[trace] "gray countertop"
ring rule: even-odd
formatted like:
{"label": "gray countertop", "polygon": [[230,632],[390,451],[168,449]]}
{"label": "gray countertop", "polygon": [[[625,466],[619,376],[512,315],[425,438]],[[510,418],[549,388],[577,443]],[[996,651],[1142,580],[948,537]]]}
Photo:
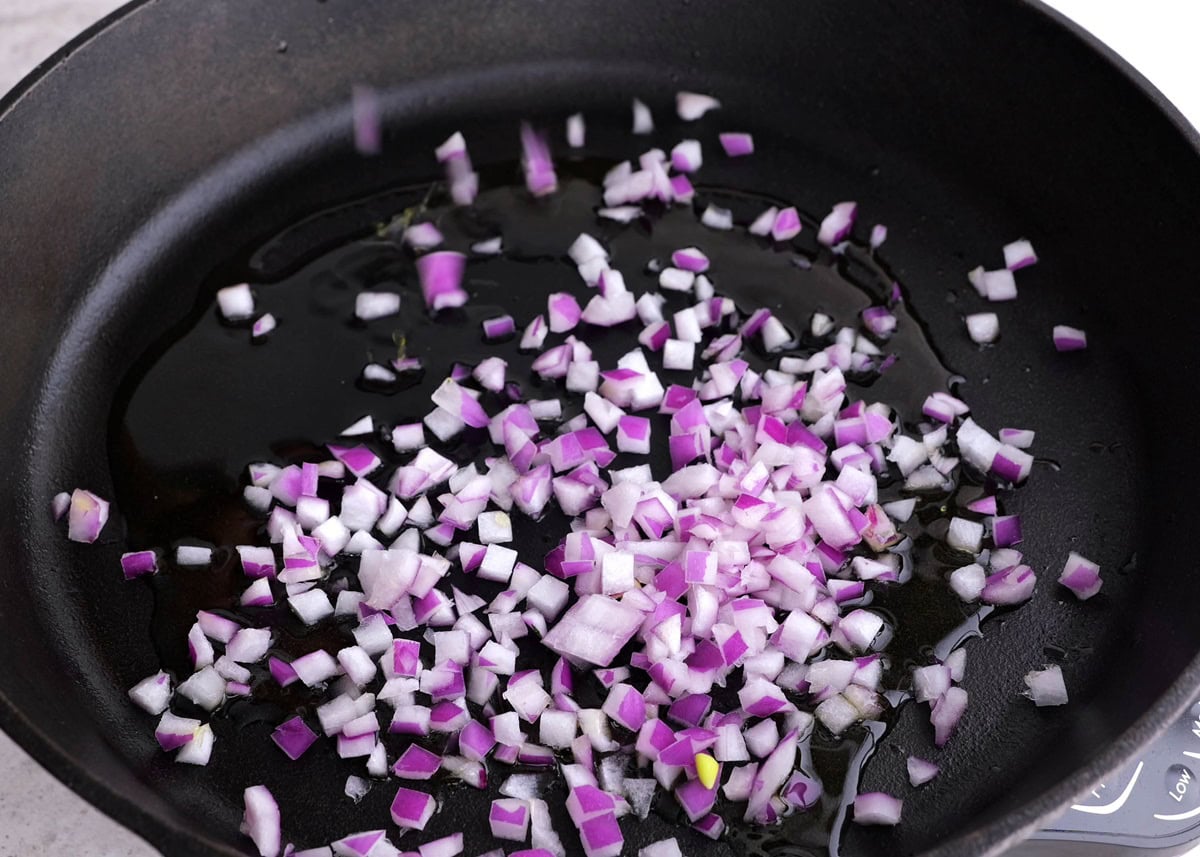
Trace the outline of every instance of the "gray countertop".
{"label": "gray countertop", "polygon": [[[34,857],[71,854],[75,857],[154,857],[158,853],[141,839],[97,811],[46,772],[5,735],[0,732],[0,857]],[[1049,3],[1082,22],[1125,55],[1196,123],[1200,123],[1200,60],[1188,44],[1200,21],[1200,5],[1171,0],[1053,0]],[[122,5],[123,0],[0,0],[0,92],[6,92],[38,63],[87,26]]]}
{"label": "gray countertop", "polygon": [[[75,857],[158,857],[159,852],[74,794],[25,753],[6,735],[0,732],[0,857],[36,857],[71,854]],[[0,93],[6,92],[45,58],[92,23],[121,6],[126,0],[0,0]]]}

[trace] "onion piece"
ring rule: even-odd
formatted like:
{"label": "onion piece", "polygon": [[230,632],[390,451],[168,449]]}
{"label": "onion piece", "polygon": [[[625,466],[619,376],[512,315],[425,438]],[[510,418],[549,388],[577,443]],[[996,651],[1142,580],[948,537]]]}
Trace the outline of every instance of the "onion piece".
{"label": "onion piece", "polygon": [[942,747],[947,743],[966,709],[968,702],[968,696],[967,691],[960,687],[955,686],[950,688],[932,707],[930,719],[935,731],[935,746]]}
{"label": "onion piece", "polygon": [[423,830],[436,808],[436,802],[432,796],[425,793],[400,787],[391,805],[390,812],[393,822],[402,828]]}
{"label": "onion piece", "polygon": [[443,243],[444,237],[433,222],[422,222],[406,226],[401,239],[416,251],[424,251],[429,250]]}
{"label": "onion piece", "polygon": [[738,157],[750,155],[754,150],[754,142],[751,134],[740,132],[722,132],[718,137],[720,144],[728,157]]}
{"label": "onion piece", "polygon": [[[354,833],[330,843],[329,850],[334,857],[373,857],[373,855],[385,853],[381,846],[387,846],[386,832],[381,829]],[[292,857],[301,857],[298,853]]]}
{"label": "onion piece", "polygon": [[912,786],[918,787],[927,783],[937,776],[941,768],[935,764],[914,756],[909,756],[906,763],[909,780]]}
{"label": "onion piece", "polygon": [[527,189],[535,196],[545,196],[557,190],[558,184],[547,141],[544,136],[535,131],[526,123],[522,123],[520,133],[523,154],[522,161]]}
{"label": "onion piece", "polygon": [[671,838],[657,841],[640,849],[638,853],[637,857],[683,857],[680,847],[676,838]]}
{"label": "onion piece", "polygon": [[841,202],[834,205],[830,213],[823,219],[819,229],[817,241],[821,244],[831,247],[847,239],[855,221],[857,213],[857,204],[853,202]]}
{"label": "onion piece", "polygon": [[451,251],[438,251],[418,257],[417,268],[423,296],[427,307],[434,312],[442,309],[460,307],[468,301],[468,294],[461,288],[466,258],[463,254]]}
{"label": "onion piece", "polygon": [[1012,272],[1037,263],[1038,259],[1033,247],[1029,240],[1021,239],[1005,245],[1003,251],[1006,268]]}
{"label": "onion piece", "polygon": [[1080,601],[1091,598],[1099,592],[1103,583],[1099,573],[1100,569],[1098,565],[1074,552],[1070,552],[1063,570],[1058,579],[1059,583],[1072,591]]}
{"label": "onion piece", "polygon": [[969,336],[975,343],[986,344],[995,342],[999,335],[999,325],[998,316],[994,313],[978,313],[965,316],[965,321]]}
{"label": "onion piece", "polygon": [[160,671],[135,684],[127,693],[133,702],[147,712],[153,715],[160,715],[167,709],[172,695],[171,677],[165,672]]}
{"label": "onion piece", "polygon": [[569,146],[573,148],[579,148],[584,146],[586,129],[584,117],[582,113],[576,113],[568,117],[566,121],[566,138]]}
{"label": "onion piece", "polygon": [[632,133],[636,135],[646,135],[652,133],[654,129],[654,124],[651,112],[648,106],[638,99],[634,98],[632,102]]}
{"label": "onion piece", "polygon": [[681,91],[676,94],[676,106],[678,117],[684,121],[694,121],[700,118],[710,111],[720,108],[721,104],[717,99],[707,95],[691,92]]}
{"label": "onion piece", "polygon": [[400,309],[400,295],[395,293],[363,291],[357,295],[355,301],[355,316],[362,321],[368,321],[397,314]]}
{"label": "onion piece", "polygon": [[133,552],[121,554],[121,563],[123,574],[126,580],[133,579],[140,576],[156,574],[158,570],[156,553],[152,550]]}
{"label": "onion piece", "polygon": [[271,313],[265,313],[252,323],[251,334],[253,339],[263,339],[277,327],[277,321]]}
{"label": "onion piece", "polygon": [[1041,670],[1035,670],[1025,674],[1024,681],[1027,688],[1026,696],[1032,700],[1036,706],[1040,707],[1065,705],[1069,700],[1061,668],[1057,665],[1050,665]]}
{"label": "onion piece", "polygon": [[853,804],[853,819],[855,823],[862,825],[872,825],[893,826],[899,823],[901,818],[903,803],[900,799],[880,792],[872,792],[856,795]]}
{"label": "onion piece", "polygon": [[1060,352],[1069,352],[1087,349],[1087,336],[1085,331],[1065,325],[1057,325],[1053,328],[1052,337],[1055,349]]}
{"label": "onion piece", "polygon": [[792,729],[780,742],[760,767],[752,785],[747,807],[744,817],[748,821],[760,822],[764,819],[770,800],[781,787],[794,769],[798,743],[798,732]]}
{"label": "onion piece", "polygon": [[263,785],[255,785],[244,790],[244,812],[241,830],[253,840],[261,857],[277,857],[281,847],[281,827],[279,807],[270,791]]}
{"label": "onion piece", "polygon": [[543,645],[560,654],[606,667],[639,628],[643,619],[640,612],[606,596],[589,594],[577,601],[543,639]]}
{"label": "onion piece", "polygon": [[252,317],[254,313],[254,300],[249,284],[243,283],[219,289],[217,293],[217,303],[222,317],[231,322],[244,321]]}
{"label": "onion piece", "polygon": [[108,520],[110,503],[90,491],[77,488],[72,492],[68,512],[68,538],[73,541],[90,544],[96,541]]}
{"label": "onion piece", "polygon": [[357,84],[352,87],[352,120],[354,145],[357,152],[363,156],[378,155],[382,150],[382,120],[378,92],[372,87]]}
{"label": "onion piece", "polygon": [[279,725],[272,733],[271,737],[275,744],[293,761],[299,758],[316,742],[317,736],[300,717],[296,716]]}

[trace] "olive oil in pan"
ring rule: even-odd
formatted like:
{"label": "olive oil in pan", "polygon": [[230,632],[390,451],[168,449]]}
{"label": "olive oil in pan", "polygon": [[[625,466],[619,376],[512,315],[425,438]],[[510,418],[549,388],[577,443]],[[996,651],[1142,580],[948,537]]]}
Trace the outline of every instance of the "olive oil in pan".
{"label": "olive oil in pan", "polygon": [[[565,417],[578,412],[581,405],[529,370],[534,355],[518,351],[519,335],[502,342],[485,342],[480,325],[484,319],[510,313],[520,329],[545,308],[549,293],[571,291],[584,305],[590,294],[564,252],[580,232],[599,237],[633,292],[658,291],[656,272],[676,249],[698,245],[708,256],[717,293],[732,298],[745,313],[765,306],[802,338],[797,355],[824,346],[808,333],[811,314],[824,311],[839,325],[855,326],[864,307],[889,301],[894,280],[867,249],[851,245],[841,257],[817,246],[812,219],[794,244],[777,248],[743,230],[710,231],[689,208],[647,208],[646,215],[628,226],[598,219],[599,179],[607,165],[583,160],[560,171],[560,192],[541,201],[504,182],[512,167],[486,172],[478,202],[469,209],[449,208],[426,186],[395,191],[309,218],[241,259],[223,260],[203,288],[193,315],[154,345],[124,380],[111,422],[109,450],[118,500],[129,524],[129,549],[169,548],[184,539],[217,546],[212,568],[177,568],[167,559],[151,581],[157,604],[149,632],[164,666],[183,676],[189,671],[185,634],[202,608],[278,629],[275,653],[287,659],[321,647],[335,649],[351,643],[348,621],[307,629],[288,609],[280,586],[272,608],[242,608],[237,601],[246,584],[233,545],[265,542],[264,520],[248,510],[241,496],[247,465],[258,460],[285,464],[329,458],[322,445],[367,413],[382,427],[418,420],[431,409],[429,397],[455,363],[473,365],[493,354],[505,359],[525,398],[564,398]],[[910,538],[907,585],[874,587],[868,601],[892,621],[894,637],[885,689],[902,688],[910,665],[930,662],[933,647],[967,616],[941,579],[949,568],[917,516],[903,529]],[[805,763],[825,784],[823,803],[778,829],[730,833],[821,851],[845,811],[841,793],[854,787],[858,767],[883,735],[885,724],[867,724],[837,738],[818,727]],[[890,403],[908,425],[920,420],[921,401],[953,378],[906,301],[898,302],[896,334],[883,347],[898,358],[889,371],[877,378],[851,378],[851,395]],[[398,227],[379,224],[392,216],[435,223],[447,238],[442,248],[467,252],[467,306],[431,317],[424,309],[412,254],[396,240]],[[228,717],[246,722],[311,710],[321,694],[298,687],[279,688],[256,666],[253,700],[230,703]],[[247,326],[222,323],[211,299],[217,289],[244,278],[255,284],[257,312],[272,312],[279,325],[263,342],[252,342]],[[567,517],[552,511],[539,523],[514,515],[515,549],[535,568],[569,529]],[[580,331],[604,369],[636,345],[637,322],[618,328]],[[744,193],[700,188],[696,212],[710,202],[733,209],[737,222],[746,222],[773,201]],[[354,298],[364,289],[400,292],[400,314],[366,323],[354,319]],[[419,357],[424,370],[401,375],[396,384],[364,385],[359,376],[367,362],[387,363],[398,356]],[[653,414],[651,467],[659,480],[669,474],[668,417]],[[483,431],[467,431],[442,450],[462,462],[490,454]],[[367,442],[385,461],[378,483],[403,459],[392,450],[381,427]],[[331,570],[334,587],[351,584],[355,563],[340,559]],[[500,587],[455,575],[455,585],[491,598]],[[504,245],[500,256],[472,254],[471,245],[499,235]],[[759,371],[773,363],[751,337],[744,357]],[[521,651],[544,667],[552,661],[532,642]],[[661,371],[663,383],[691,383],[692,373]],[[668,292],[667,315],[695,300]],[[492,414],[508,401],[488,392],[481,401]],[[621,454],[612,467],[641,463],[645,457]],[[941,508],[951,497],[924,498],[922,507]],[[882,486],[886,499],[900,496],[899,485]]]}

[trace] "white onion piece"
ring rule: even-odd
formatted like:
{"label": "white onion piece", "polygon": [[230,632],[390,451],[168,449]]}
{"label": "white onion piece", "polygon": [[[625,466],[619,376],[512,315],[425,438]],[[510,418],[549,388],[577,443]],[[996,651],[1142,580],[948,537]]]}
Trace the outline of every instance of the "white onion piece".
{"label": "white onion piece", "polygon": [[976,343],[983,344],[995,342],[999,335],[999,323],[998,316],[994,313],[979,313],[966,316],[965,321],[970,338]]}
{"label": "white onion piece", "polygon": [[1055,664],[1040,670],[1035,670],[1025,674],[1024,681],[1027,689],[1026,694],[1038,707],[1066,705],[1069,700],[1061,668]]}
{"label": "white onion piece", "polygon": [[215,740],[210,724],[203,724],[193,732],[192,740],[183,746],[175,756],[175,761],[179,763],[204,766],[209,763]]}
{"label": "white onion piece", "polygon": [[355,305],[355,316],[361,320],[368,321],[393,315],[400,311],[400,294],[381,292],[361,292],[356,296]]}
{"label": "white onion piece", "polygon": [[899,799],[883,793],[875,792],[859,794],[855,798],[853,804],[853,819],[855,823],[862,825],[876,825],[893,826],[899,823],[902,812],[903,802]]}
{"label": "white onion piece", "polygon": [[717,109],[721,106],[718,100],[710,96],[702,94],[683,91],[676,94],[676,107],[679,118],[685,121],[694,121],[705,115],[709,111]]}
{"label": "white onion piece", "polygon": [[249,284],[243,283],[219,289],[217,293],[217,303],[222,316],[229,321],[241,321],[251,318],[254,313],[254,300]]}
{"label": "white onion piece", "polygon": [[632,133],[639,135],[644,135],[652,133],[654,129],[654,124],[652,115],[649,107],[639,100],[635,98],[632,103],[632,112],[633,116],[632,125]]}
{"label": "white onion piece", "polygon": [[281,825],[279,807],[270,791],[263,784],[247,788],[244,792],[244,811],[242,829],[254,842],[261,857],[277,857],[281,847]]}
{"label": "white onion piece", "polygon": [[573,148],[579,148],[584,145],[586,129],[583,114],[577,113],[568,117],[566,121],[566,138],[569,146]]}

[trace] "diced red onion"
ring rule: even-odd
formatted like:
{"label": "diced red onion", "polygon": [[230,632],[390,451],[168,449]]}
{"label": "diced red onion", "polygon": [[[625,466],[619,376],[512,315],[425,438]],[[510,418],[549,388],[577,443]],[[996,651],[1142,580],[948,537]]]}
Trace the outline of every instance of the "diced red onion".
{"label": "diced red onion", "polygon": [[485,337],[490,340],[499,340],[512,335],[515,333],[515,323],[512,317],[508,315],[505,315],[494,318],[486,319],[482,322],[482,327]]}
{"label": "diced red onion", "polygon": [[284,722],[274,730],[271,736],[273,741],[290,759],[295,760],[299,758],[308,750],[317,739],[317,735],[304,722],[300,717],[296,716]]}
{"label": "diced red onion", "polygon": [[740,132],[724,132],[718,135],[719,141],[727,156],[732,157],[739,157],[752,154],[754,150],[754,142],[751,134]]}
{"label": "diced red onion", "polygon": [[64,492],[60,492],[54,496],[51,506],[52,513],[54,520],[59,521],[66,514],[71,504],[71,494]]}
{"label": "diced red onion", "polygon": [[507,798],[492,800],[489,816],[489,823],[492,834],[495,838],[520,842],[524,842],[528,834],[530,819],[529,805],[524,800]]}
{"label": "diced red onion", "polygon": [[690,181],[687,176],[682,174],[669,177],[671,193],[675,201],[682,203],[686,203],[691,202],[694,197],[694,189]]}
{"label": "diced red onion", "polygon": [[854,800],[853,807],[853,819],[855,823],[862,825],[874,825],[893,826],[899,823],[901,817],[903,802],[898,798],[879,792],[871,792],[857,795]]}
{"label": "diced red onion", "polygon": [[619,206],[604,207],[597,210],[597,216],[606,219],[625,224],[629,223],[639,218],[643,213],[640,206],[632,205],[617,205]]}
{"label": "diced red onion", "polygon": [[699,170],[703,162],[701,145],[698,140],[688,139],[679,142],[671,151],[671,163],[674,169],[682,173],[690,173]]}
{"label": "diced red onion", "polygon": [[568,117],[566,121],[566,138],[569,146],[573,148],[579,148],[584,146],[586,129],[583,114],[577,113]]}
{"label": "diced red onion", "polygon": [[854,202],[841,202],[834,205],[830,213],[823,220],[818,231],[818,243],[831,247],[840,243],[848,238],[856,218],[858,205]]}
{"label": "diced red onion", "polygon": [[420,223],[412,224],[405,228],[403,235],[403,241],[415,250],[420,251],[429,250],[443,243],[444,237],[440,231],[434,223],[426,221]]}
{"label": "diced red onion", "polygon": [[503,238],[497,235],[496,237],[477,242],[471,245],[470,249],[474,253],[485,256],[492,256],[500,254],[503,248]]}
{"label": "diced red onion", "polygon": [[1003,246],[1003,253],[1005,261],[1005,266],[1008,270],[1013,271],[1035,264],[1038,260],[1032,244],[1028,240],[1022,239]]}
{"label": "diced red onion", "polygon": [[[377,854],[388,853],[384,851],[391,844],[387,842],[385,830],[374,830],[351,834],[331,843],[329,849],[334,857],[373,857]],[[292,857],[301,857],[299,852]]]}
{"label": "diced red onion", "polygon": [[254,841],[261,857],[277,857],[281,847],[281,825],[279,807],[270,791],[263,785],[255,785],[244,790],[244,812],[241,830]]}
{"label": "diced red onion", "polygon": [[909,756],[906,763],[909,780],[912,786],[917,787],[929,782],[939,773],[940,769],[936,764],[914,756]]}
{"label": "diced red onion", "polygon": [[671,838],[657,841],[640,849],[638,853],[638,857],[683,857],[677,839]]}
{"label": "diced red onion", "polygon": [[1058,582],[1073,592],[1079,600],[1086,600],[1094,596],[1100,591],[1103,582],[1100,577],[1098,565],[1076,553],[1071,552],[1059,577]]}
{"label": "diced red onion", "polygon": [[203,724],[194,731],[192,740],[179,749],[175,757],[176,763],[190,764],[200,766],[204,766],[209,763],[215,740],[210,724]]}
{"label": "diced red onion", "polygon": [[676,94],[676,106],[678,117],[684,121],[694,121],[702,117],[709,111],[720,108],[721,104],[718,100],[710,96],[691,92],[681,91]]}
{"label": "diced red onion", "polygon": [[525,174],[527,189],[535,196],[543,196],[554,192],[558,187],[556,174],[545,137],[532,129],[526,122],[521,125],[521,138],[523,154],[522,162]]}
{"label": "diced red onion", "polygon": [[1005,269],[991,271],[984,271],[981,276],[981,286],[985,297],[990,301],[995,302],[1015,300],[1017,296],[1017,290],[1015,280],[1010,270]]}
{"label": "diced red onion", "polygon": [[1065,325],[1055,325],[1052,336],[1056,350],[1060,352],[1067,352],[1083,350],[1087,349],[1087,337],[1085,331]]}
{"label": "diced red onion", "polygon": [[152,550],[124,553],[121,557],[121,565],[125,579],[129,580],[140,576],[156,574],[158,570],[156,553]]}
{"label": "diced red onion", "polygon": [[584,596],[570,608],[543,640],[544,645],[560,654],[606,667],[640,626],[643,618],[640,612],[602,595],[589,594]]}
{"label": "diced red onion", "polygon": [[422,291],[426,305],[433,312],[447,308],[460,307],[466,303],[468,295],[461,287],[466,258],[463,254],[451,251],[437,251],[419,257],[416,263]]}
{"label": "diced red onion", "polygon": [[402,828],[423,830],[428,821],[432,816],[436,808],[436,802],[432,796],[425,793],[400,787],[391,805],[390,813],[393,822]]}
{"label": "diced red onion", "polygon": [[890,337],[895,332],[897,325],[897,319],[891,312],[884,307],[875,306],[865,309],[861,314],[864,326],[872,333],[879,337],[884,338]]}
{"label": "diced red onion", "polygon": [[1036,575],[1032,569],[1025,565],[1018,565],[1012,568],[997,572],[987,577],[981,598],[986,603],[1000,605],[1008,605],[1020,603],[1027,600],[1031,597],[1037,581]]}
{"label": "diced red onion", "polygon": [[745,815],[747,821],[759,821],[763,818],[771,799],[783,785],[794,769],[798,743],[798,733],[793,729],[780,742],[760,767],[752,785]]}
{"label": "diced red onion", "polygon": [[976,343],[983,344],[995,342],[999,335],[999,325],[998,316],[994,313],[978,313],[965,316],[965,321],[970,338]]}
{"label": "diced red onion", "polygon": [[949,583],[952,590],[965,601],[972,601],[978,599],[984,590],[986,583],[986,574],[983,568],[977,563],[957,568],[949,577]]}
{"label": "diced red onion", "polygon": [[378,93],[371,87],[356,84],[352,89],[352,110],[354,145],[360,155],[378,155],[382,150],[382,121]]}
{"label": "diced red onion", "polygon": [[722,231],[732,229],[733,224],[732,213],[730,210],[721,208],[717,206],[710,204],[704,211],[701,216],[701,223],[709,228]]}
{"label": "diced red onion", "polygon": [[569,293],[562,292],[551,294],[548,299],[548,306],[547,317],[549,321],[549,331],[555,333],[563,333],[573,330],[579,322],[582,312],[574,296]]}
{"label": "diced red onion", "polygon": [[96,541],[108,520],[110,503],[90,491],[76,488],[72,493],[68,513],[68,538],[73,541],[90,544]]}
{"label": "diced red onion", "polygon": [[211,564],[213,549],[204,546],[186,545],[181,545],[176,548],[175,557],[176,564],[182,566],[202,566]]}
{"label": "diced red onion", "polygon": [[790,240],[802,231],[802,225],[798,213],[794,207],[784,207],[776,215],[770,231],[771,237],[778,242],[784,242]]}
{"label": "diced red onion", "polygon": [[1040,670],[1034,670],[1025,675],[1024,682],[1027,688],[1027,695],[1037,707],[1056,706],[1065,705],[1069,700],[1061,668],[1057,665],[1052,665]]}
{"label": "diced red onion", "polygon": [[132,701],[144,710],[153,715],[161,715],[166,709],[172,695],[171,678],[164,672],[160,671],[135,684],[128,692]]}
{"label": "diced red onion", "polygon": [[265,313],[253,322],[251,329],[251,334],[254,339],[260,339],[265,337],[277,327],[277,322],[274,316],[270,313]]}
{"label": "diced red onion", "polygon": [[635,98],[632,102],[632,133],[636,135],[644,135],[652,133],[654,129],[654,124],[652,115],[650,109],[640,100]]}
{"label": "diced red onion", "polygon": [[593,817],[579,825],[580,840],[586,857],[618,857],[622,850],[624,841],[620,828],[613,813]]}
{"label": "diced red onion", "polygon": [[252,317],[255,311],[253,296],[249,284],[243,283],[219,289],[217,293],[217,300],[219,309],[223,317],[228,321],[243,321]]}
{"label": "diced red onion", "polygon": [[935,745],[941,747],[946,744],[966,709],[968,701],[967,691],[960,687],[955,686],[950,688],[943,696],[936,701],[932,708],[930,719],[935,731]]}

